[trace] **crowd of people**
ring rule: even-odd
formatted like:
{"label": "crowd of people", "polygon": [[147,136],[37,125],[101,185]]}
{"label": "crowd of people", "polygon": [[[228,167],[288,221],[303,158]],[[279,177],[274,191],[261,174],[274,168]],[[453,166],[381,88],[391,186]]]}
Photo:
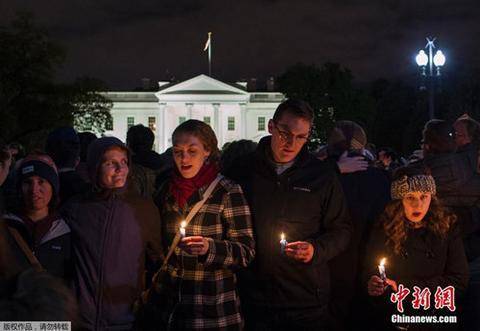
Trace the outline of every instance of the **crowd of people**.
{"label": "crowd of people", "polygon": [[[160,154],[153,151],[154,135],[149,128],[137,124],[128,130],[126,143],[114,137],[98,137],[88,132],[77,133],[71,126],[54,129],[47,137],[44,151],[24,151],[18,143],[3,143],[0,147],[1,216],[0,221],[0,321],[71,321],[74,330],[438,330],[480,330],[480,168],[479,164],[480,124],[464,115],[454,123],[433,119],[426,123],[418,150],[405,158],[390,147],[375,148],[360,125],[351,121],[337,121],[324,146],[312,151],[308,148],[315,116],[311,107],[302,100],[288,99],[280,104],[268,125],[269,135],[257,142],[242,140],[228,143],[220,151],[214,131],[204,122],[191,119],[179,125],[172,134],[172,147]],[[418,323],[420,317],[430,317],[429,323]],[[408,319],[393,320],[398,314]]]}

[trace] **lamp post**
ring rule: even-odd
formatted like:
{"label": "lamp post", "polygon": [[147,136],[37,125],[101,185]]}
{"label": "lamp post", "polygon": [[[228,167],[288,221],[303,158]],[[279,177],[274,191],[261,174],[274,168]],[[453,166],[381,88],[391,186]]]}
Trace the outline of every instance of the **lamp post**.
{"label": "lamp post", "polygon": [[[435,115],[434,106],[435,83],[435,79],[441,75],[440,71],[441,67],[445,64],[446,60],[445,56],[441,50],[436,51],[435,55],[433,55],[433,51],[435,48],[434,42],[437,38],[426,38],[427,42],[425,48],[429,54],[427,55],[424,49],[419,51],[415,59],[417,64],[420,68],[422,77],[424,81],[426,80],[428,84],[428,94],[429,116],[430,119],[433,119]],[[427,89],[423,83],[420,89]]]}

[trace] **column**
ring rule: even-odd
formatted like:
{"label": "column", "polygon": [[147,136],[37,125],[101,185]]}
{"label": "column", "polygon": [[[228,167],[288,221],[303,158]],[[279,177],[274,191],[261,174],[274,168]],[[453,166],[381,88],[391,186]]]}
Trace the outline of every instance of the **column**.
{"label": "column", "polygon": [[159,153],[163,153],[165,151],[166,147],[167,132],[166,117],[166,103],[160,103],[159,106],[159,116],[158,116],[160,123],[157,124],[157,129],[159,129]]}
{"label": "column", "polygon": [[216,103],[212,104],[212,105],[214,109],[214,128],[217,138],[219,147],[220,149],[223,145],[223,126],[222,115],[219,110],[220,106],[220,104]]}
{"label": "column", "polygon": [[193,103],[186,103],[187,111],[187,120],[192,119],[192,113]]}
{"label": "column", "polygon": [[240,103],[239,106],[240,106],[241,118],[241,138],[244,139],[248,139],[247,134],[248,133],[247,128],[248,124],[247,123],[247,110],[246,103]]}

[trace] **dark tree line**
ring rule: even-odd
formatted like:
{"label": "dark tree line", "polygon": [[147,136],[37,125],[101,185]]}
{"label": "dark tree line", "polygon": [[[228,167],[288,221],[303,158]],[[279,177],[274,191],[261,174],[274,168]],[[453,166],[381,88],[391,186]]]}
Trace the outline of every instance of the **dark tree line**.
{"label": "dark tree line", "polygon": [[[334,121],[349,119],[361,124],[366,130],[370,142],[374,143],[377,147],[390,146],[406,154],[418,148],[421,138],[421,131],[428,118],[427,92],[419,89],[414,80],[408,83],[400,80],[390,81],[383,79],[379,79],[361,88],[355,85],[352,73],[347,69],[335,63],[327,63],[322,66],[310,65],[299,63],[288,68],[278,79],[279,89],[289,97],[303,98],[311,104],[316,113],[315,131],[313,132],[314,144],[323,144]],[[460,70],[454,74],[442,77],[441,89],[437,90],[435,97],[436,105],[436,117],[452,121],[466,113],[475,119],[480,119],[480,70]]]}
{"label": "dark tree line", "polygon": [[13,21],[8,25],[0,27],[0,138],[7,142],[18,141],[30,147],[42,147],[43,139],[48,131],[55,127],[75,124],[78,129],[89,129],[101,133],[107,122],[111,120],[110,109],[112,103],[97,92],[106,89],[105,85],[97,79],[83,77],[70,84],[57,83],[54,76],[63,63],[66,57],[66,52],[64,48],[51,40],[46,32],[36,25],[32,15],[28,13],[19,13]]}

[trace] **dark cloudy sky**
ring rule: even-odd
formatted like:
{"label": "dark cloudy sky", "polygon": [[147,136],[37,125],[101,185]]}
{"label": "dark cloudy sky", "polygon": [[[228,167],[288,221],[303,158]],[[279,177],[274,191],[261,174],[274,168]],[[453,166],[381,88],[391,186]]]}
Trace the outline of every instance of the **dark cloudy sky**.
{"label": "dark cloudy sky", "polygon": [[64,80],[70,80],[80,75],[89,75],[102,79],[112,88],[131,88],[139,85],[141,77],[149,77],[156,80],[164,78],[167,71],[180,79],[207,72],[207,56],[202,50],[208,31],[213,31],[213,67],[216,77],[232,81],[242,78],[277,76],[289,65],[300,62],[321,64],[326,61],[338,62],[350,68],[359,82],[381,77],[393,78],[407,75],[415,70],[414,57],[417,50],[425,46],[425,36],[437,36],[439,46],[447,56],[447,64],[450,69],[464,65],[468,67],[480,67],[480,0],[453,0],[449,1],[411,0],[238,0],[53,0],[42,1],[1,0],[0,5],[0,23],[5,24],[19,8],[32,11],[40,24],[47,28],[53,38],[66,46],[68,50],[67,61],[59,75]]}

